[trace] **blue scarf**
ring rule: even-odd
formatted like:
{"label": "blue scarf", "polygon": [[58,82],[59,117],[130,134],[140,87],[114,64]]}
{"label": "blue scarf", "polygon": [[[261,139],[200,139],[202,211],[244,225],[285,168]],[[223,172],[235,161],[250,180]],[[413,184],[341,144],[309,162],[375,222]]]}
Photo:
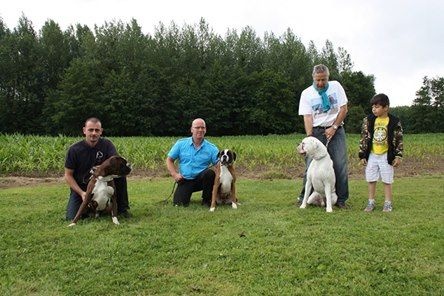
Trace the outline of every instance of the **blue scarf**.
{"label": "blue scarf", "polygon": [[330,110],[330,108],[331,108],[329,99],[326,93],[327,89],[328,91],[329,84],[327,83],[324,88],[320,89],[317,88],[315,83],[313,83],[313,86],[318,93],[321,97],[322,98],[322,102],[323,112],[326,112]]}

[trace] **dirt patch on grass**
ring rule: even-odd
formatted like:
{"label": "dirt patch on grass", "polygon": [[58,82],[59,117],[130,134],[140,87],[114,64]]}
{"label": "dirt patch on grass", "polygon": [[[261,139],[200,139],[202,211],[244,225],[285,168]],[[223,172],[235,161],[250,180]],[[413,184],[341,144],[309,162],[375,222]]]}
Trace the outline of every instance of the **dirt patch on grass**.
{"label": "dirt patch on grass", "polygon": [[[440,157],[435,158],[417,159],[412,159],[404,160],[400,167],[396,168],[395,174],[395,178],[411,176],[444,174],[444,158]],[[261,167],[250,169],[241,166],[237,166],[238,178],[255,179],[295,179],[302,178],[305,169],[301,167],[287,167],[283,168]],[[0,188],[6,188],[30,186],[49,184],[65,183],[63,176],[45,176],[39,177],[31,176],[0,176]],[[140,170],[134,172],[129,176],[129,180],[133,180],[160,177],[168,177],[168,172],[160,170],[156,171]],[[364,168],[358,163],[349,163],[349,174],[351,179],[364,179]]]}
{"label": "dirt patch on grass", "polygon": [[48,183],[46,184],[56,183],[60,183],[64,182],[63,178],[61,177],[46,177],[38,178],[34,177],[14,176],[6,176],[4,177],[0,177],[0,188],[19,187],[30,186],[34,185]]}

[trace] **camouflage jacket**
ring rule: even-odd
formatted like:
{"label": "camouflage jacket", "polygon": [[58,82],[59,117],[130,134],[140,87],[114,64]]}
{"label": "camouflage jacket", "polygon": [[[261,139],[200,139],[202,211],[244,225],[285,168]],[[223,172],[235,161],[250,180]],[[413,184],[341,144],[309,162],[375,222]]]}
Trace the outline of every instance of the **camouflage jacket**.
{"label": "camouflage jacket", "polygon": [[[389,114],[389,119],[387,135],[388,145],[387,159],[389,164],[392,164],[393,160],[397,157],[403,157],[403,131],[400,120],[396,116]],[[368,159],[371,150],[374,133],[374,124],[376,119],[376,115],[371,114],[364,118],[362,126],[360,143],[359,144],[359,159]]]}

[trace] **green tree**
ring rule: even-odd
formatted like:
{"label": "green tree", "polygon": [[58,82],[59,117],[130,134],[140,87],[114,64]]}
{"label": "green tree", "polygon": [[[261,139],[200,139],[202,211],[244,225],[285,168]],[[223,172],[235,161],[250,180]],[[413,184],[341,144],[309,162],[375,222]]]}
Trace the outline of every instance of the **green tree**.
{"label": "green tree", "polygon": [[320,56],[320,63],[325,64],[329,69],[330,75],[330,79],[333,80],[341,80],[341,76],[340,74],[338,56],[333,45],[333,44],[330,40],[326,40],[324,47],[322,49]]}
{"label": "green tree", "polygon": [[431,132],[444,132],[444,77],[437,77],[430,80],[427,76],[423,78],[423,86],[417,91],[413,106],[412,107],[412,116],[409,121],[412,133]]}
{"label": "green tree", "polygon": [[41,117],[44,104],[44,90],[45,82],[43,78],[42,53],[38,43],[37,35],[32,26],[32,23],[24,16],[22,16],[17,27],[10,33],[5,29],[3,23],[0,29],[2,32],[2,44],[0,48],[2,76],[0,77],[1,82],[0,107],[1,107],[0,124],[2,132],[11,133],[17,132],[22,133],[36,133],[42,129]]}
{"label": "green tree", "polygon": [[363,119],[368,113],[364,112],[364,110],[362,106],[358,105],[356,106],[352,106],[348,108],[348,111],[346,119],[346,126],[347,132],[354,133],[360,133],[363,121]]}
{"label": "green tree", "polygon": [[347,97],[349,102],[349,106],[361,106],[365,113],[371,112],[370,99],[374,96],[375,92],[374,83],[374,79],[375,79],[373,75],[366,75],[360,71],[355,72],[342,72],[342,84],[346,92]]}
{"label": "green tree", "polygon": [[[206,21],[201,19],[198,24],[179,27],[173,22],[167,27],[160,22],[152,36],[143,34],[141,28],[134,19],[127,23],[120,21],[107,22],[101,26],[95,26],[94,32],[79,23],[63,32],[53,20],[47,21],[38,35],[34,32],[30,23],[24,16],[17,28],[12,33],[0,21],[0,121],[3,132],[46,133],[78,134],[85,118],[91,116],[99,116],[107,128],[107,134],[118,135],[182,135],[188,132],[189,124],[194,117],[205,117],[213,135],[287,133],[303,130],[302,118],[297,113],[300,95],[303,90],[312,83],[311,71],[314,64],[325,63],[331,70],[331,79],[342,81],[350,101],[350,119],[355,112],[360,118],[363,110],[355,107],[369,108],[368,101],[374,92],[373,76],[352,71],[353,64],[349,54],[340,46],[337,51],[328,39],[320,52],[312,41],[307,48],[289,28],[280,36],[266,32],[262,40],[250,26],[238,31],[228,29],[224,37],[214,33]],[[30,118],[25,125],[15,126],[8,122]]]}
{"label": "green tree", "polygon": [[338,54],[338,69],[341,74],[344,73],[351,73],[354,65],[351,59],[351,57],[350,55],[344,48],[340,47],[339,46],[337,56]]}

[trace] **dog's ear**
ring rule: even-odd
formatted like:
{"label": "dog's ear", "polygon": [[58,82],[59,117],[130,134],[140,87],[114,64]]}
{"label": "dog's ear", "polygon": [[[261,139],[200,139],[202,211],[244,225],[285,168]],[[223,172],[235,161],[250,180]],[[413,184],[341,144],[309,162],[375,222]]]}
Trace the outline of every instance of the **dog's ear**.
{"label": "dog's ear", "polygon": [[236,154],[233,150],[232,152],[233,156],[233,161],[237,160],[236,159]]}
{"label": "dog's ear", "polygon": [[217,158],[220,158],[223,153],[223,150],[220,150],[217,155]]}
{"label": "dog's ear", "polygon": [[110,164],[115,165],[116,162],[119,161],[120,161],[121,157],[117,155],[114,155],[109,158]]}

